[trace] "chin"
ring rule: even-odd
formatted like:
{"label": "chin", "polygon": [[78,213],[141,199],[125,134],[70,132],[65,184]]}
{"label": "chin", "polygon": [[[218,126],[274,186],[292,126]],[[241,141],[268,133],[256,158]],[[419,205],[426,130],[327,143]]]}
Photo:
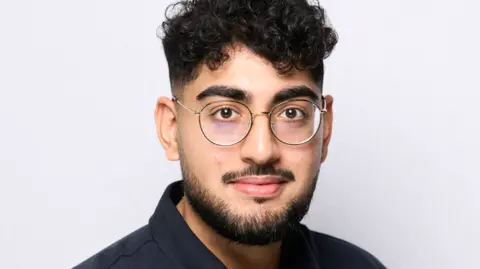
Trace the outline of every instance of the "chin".
{"label": "chin", "polygon": [[276,213],[282,213],[288,207],[288,203],[277,198],[273,199],[268,199],[261,197],[251,197],[248,202],[243,201],[234,205],[232,203],[229,207],[231,211],[239,214],[255,214]]}

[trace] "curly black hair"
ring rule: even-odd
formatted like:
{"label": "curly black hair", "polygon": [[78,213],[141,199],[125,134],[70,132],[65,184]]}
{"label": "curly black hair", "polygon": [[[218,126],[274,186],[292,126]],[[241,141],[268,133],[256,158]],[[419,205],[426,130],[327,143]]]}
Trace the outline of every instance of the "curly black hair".
{"label": "curly black hair", "polygon": [[247,47],[260,56],[266,59],[282,74],[286,74],[295,69],[309,71],[313,79],[321,86],[323,81],[324,69],[323,60],[329,56],[338,41],[338,36],[336,32],[329,24],[324,10],[317,2],[311,3],[307,0],[185,0],[169,5],[166,10],[166,19],[158,29],[157,35],[162,39],[164,50],[168,64],[170,80],[173,92],[175,88],[180,88],[196,78],[199,65],[204,64],[213,70],[221,66],[229,57],[225,49],[238,43]]}

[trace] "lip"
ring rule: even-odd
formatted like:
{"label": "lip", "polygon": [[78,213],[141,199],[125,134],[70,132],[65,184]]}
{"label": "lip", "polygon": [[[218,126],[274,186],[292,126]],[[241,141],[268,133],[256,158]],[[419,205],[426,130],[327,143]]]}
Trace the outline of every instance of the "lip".
{"label": "lip", "polygon": [[278,176],[250,176],[236,179],[232,184],[235,190],[252,197],[263,198],[270,198],[278,195],[287,181],[283,178]]}
{"label": "lip", "polygon": [[248,177],[243,177],[236,179],[233,183],[251,184],[254,185],[261,185],[276,184],[285,183],[286,181],[285,179],[279,176],[246,176]]}

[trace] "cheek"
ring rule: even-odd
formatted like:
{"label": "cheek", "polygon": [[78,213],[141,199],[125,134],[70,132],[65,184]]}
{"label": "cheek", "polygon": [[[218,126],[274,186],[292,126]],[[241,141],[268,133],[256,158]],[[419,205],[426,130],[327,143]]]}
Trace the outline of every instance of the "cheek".
{"label": "cheek", "polygon": [[289,151],[286,151],[283,156],[284,156],[285,166],[289,167],[294,173],[297,181],[300,188],[310,182],[316,174],[320,166],[321,162],[321,151],[319,146],[317,145],[313,147],[305,145],[306,146],[298,146]]}
{"label": "cheek", "polygon": [[188,167],[191,173],[193,173],[197,178],[203,182],[204,176],[203,174],[204,172],[202,168],[211,165],[211,159],[209,162],[209,158],[211,158],[211,154],[205,154],[206,152],[210,152],[209,146],[209,142],[204,138],[200,130],[197,130],[197,126],[194,127],[194,122],[188,127],[183,128],[180,133],[179,141],[181,145],[184,157],[184,161],[188,162]]}
{"label": "cheek", "polygon": [[189,170],[197,177],[200,182],[210,188],[214,188],[221,180],[222,173],[226,172],[224,167],[228,167],[227,163],[231,156],[223,149],[216,146],[203,137],[203,133],[192,130],[187,130],[182,133],[187,134],[187,135],[182,136],[181,141],[182,146]]}

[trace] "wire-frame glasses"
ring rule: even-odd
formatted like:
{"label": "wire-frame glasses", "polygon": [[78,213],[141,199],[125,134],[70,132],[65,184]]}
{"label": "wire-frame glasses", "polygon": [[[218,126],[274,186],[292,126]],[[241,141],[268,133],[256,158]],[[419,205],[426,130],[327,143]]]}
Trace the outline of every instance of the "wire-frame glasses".
{"label": "wire-frame glasses", "polygon": [[311,140],[316,134],[321,124],[323,114],[327,112],[326,107],[326,101],[324,96],[322,96],[322,109],[313,101],[306,99],[291,99],[280,103],[274,106],[270,111],[254,113],[243,103],[237,101],[227,100],[221,100],[213,101],[207,104],[199,111],[190,108],[181,103],[175,96],[172,100],[198,116],[199,124],[202,132],[206,139],[215,145],[224,146],[229,146],[240,142],[248,135],[252,127],[254,117],[261,115],[265,115],[269,117],[270,129],[274,136],[283,143],[290,145],[298,145],[303,144]]}

